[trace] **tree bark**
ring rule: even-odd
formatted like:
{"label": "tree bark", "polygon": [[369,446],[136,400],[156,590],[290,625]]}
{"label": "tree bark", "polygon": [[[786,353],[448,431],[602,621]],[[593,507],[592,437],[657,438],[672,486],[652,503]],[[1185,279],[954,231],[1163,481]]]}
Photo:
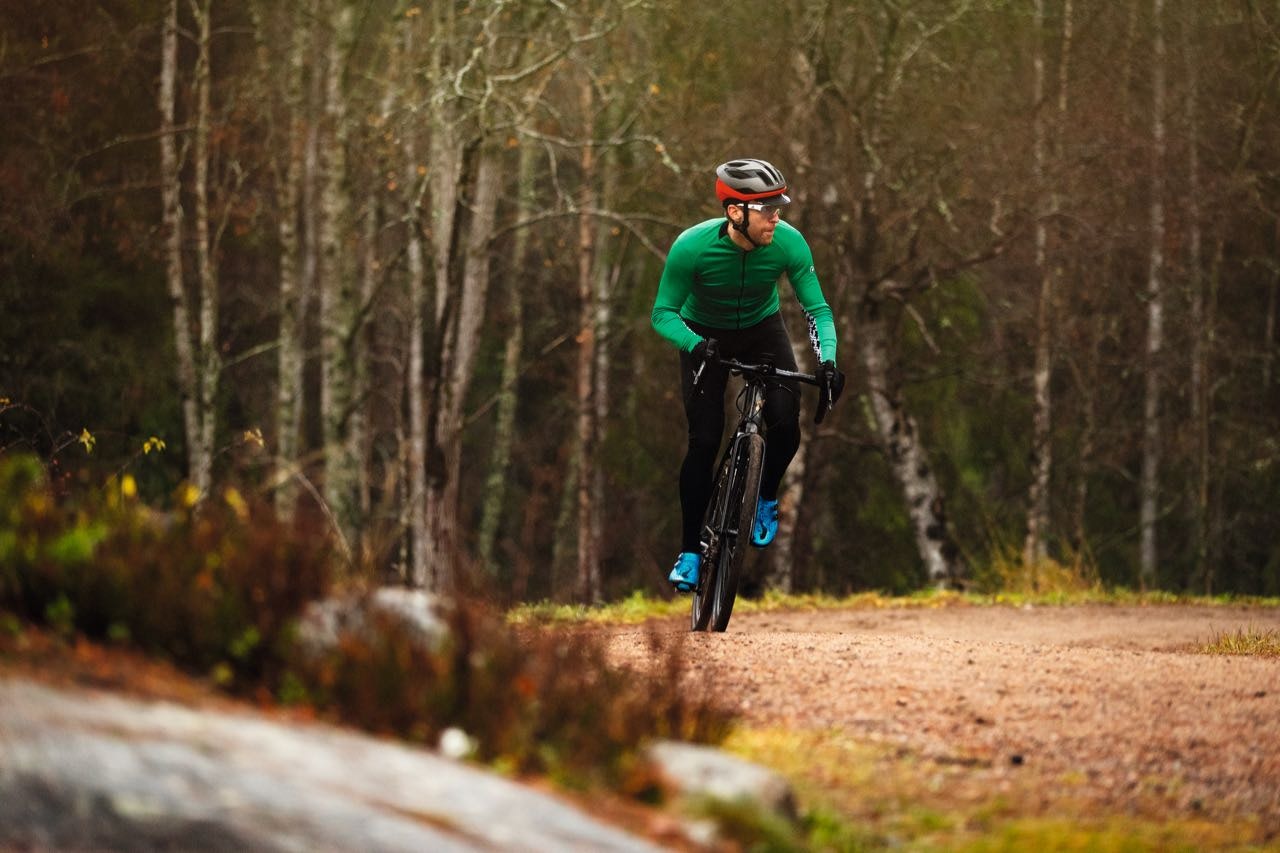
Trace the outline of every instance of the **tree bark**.
{"label": "tree bark", "polygon": [[351,416],[360,397],[354,351],[358,314],[352,270],[342,244],[351,227],[350,205],[346,190],[347,105],[343,82],[343,62],[353,20],[351,7],[342,4],[332,17],[333,25],[324,55],[324,127],[319,230],[321,353],[320,405],[325,454],[324,497],[349,559],[360,525],[357,494],[359,458],[353,456],[350,442]]}
{"label": "tree bark", "polygon": [[1158,557],[1157,526],[1159,515],[1159,471],[1162,453],[1160,423],[1160,406],[1164,311],[1164,243],[1165,239],[1163,162],[1165,158],[1165,50],[1163,20],[1163,0],[1153,0],[1153,22],[1154,30],[1153,61],[1150,233],[1150,248],[1146,294],[1148,306],[1143,420],[1142,464],[1140,486],[1140,586],[1145,589],[1155,586]]}
{"label": "tree bark", "polygon": [[447,457],[452,440],[450,421],[444,410],[450,392],[446,372],[451,368],[456,342],[457,316],[446,316],[458,300],[449,278],[453,264],[456,217],[462,174],[462,146],[448,66],[449,50],[456,40],[453,4],[437,4],[430,65],[429,142],[430,229],[433,253],[434,321],[435,339],[433,356],[424,373],[412,379],[423,382],[423,396],[428,408],[426,417],[424,515],[424,547],[416,549],[411,581],[417,586],[439,589],[452,582],[456,519],[448,495],[457,489],[447,481],[450,464]]}
{"label": "tree bark", "polygon": [[1035,0],[1033,18],[1033,172],[1040,209],[1036,218],[1034,244],[1035,267],[1039,280],[1033,384],[1031,479],[1027,515],[1027,529],[1022,560],[1035,577],[1036,567],[1047,558],[1046,538],[1049,526],[1049,490],[1052,465],[1052,400],[1051,395],[1053,278],[1047,262],[1047,221],[1052,206],[1045,174],[1046,160],[1045,74],[1043,41],[1044,19],[1044,0]]}
{"label": "tree bark", "polygon": [[450,325],[441,332],[446,345],[439,360],[442,374],[437,390],[433,432],[439,453],[439,468],[434,472],[429,468],[427,500],[428,540],[434,550],[430,553],[431,587],[438,590],[452,588],[461,568],[459,512],[463,409],[474,374],[474,366],[484,314],[490,263],[489,245],[493,237],[496,209],[501,187],[501,154],[491,143],[483,143],[479,152],[475,183],[473,211],[468,227],[461,284],[443,311]]}
{"label": "tree bark", "polygon": [[[402,506],[402,526],[408,533],[408,559],[401,569],[401,581],[421,586],[427,577],[429,534],[426,516],[426,467],[428,432],[425,385],[425,340],[428,312],[421,201],[430,173],[428,167],[420,161],[418,130],[410,120],[402,129],[402,161],[406,178],[404,182],[404,211],[408,314],[406,372],[404,379],[408,427],[408,435],[403,449],[405,494]],[[402,21],[402,49],[405,59],[405,98],[411,97],[412,64],[415,42],[415,21],[407,16]],[[410,111],[411,119],[417,111]]]}
{"label": "tree bark", "polygon": [[274,497],[277,514],[290,518],[296,509],[298,468],[302,436],[303,372],[304,359],[302,282],[299,275],[300,244],[298,232],[300,192],[305,170],[305,139],[303,133],[303,84],[309,28],[295,18],[284,74],[285,167],[277,180],[277,198],[280,206],[277,233],[279,244],[279,313],[276,398],[276,490]]}
{"label": "tree bark", "polygon": [[211,22],[211,0],[192,1],[191,8],[197,23],[197,62],[195,72],[196,105],[193,160],[194,172],[194,234],[198,289],[199,319],[198,345],[196,349],[198,445],[194,458],[193,482],[201,494],[208,494],[212,481],[212,467],[216,438],[216,396],[220,365],[217,343],[218,309],[217,277],[210,238],[209,216],[210,100],[211,77],[210,54]]}
{"label": "tree bark", "polygon": [[[494,549],[505,503],[518,396],[517,387],[524,336],[524,304],[523,295],[528,265],[529,232],[527,228],[519,228],[514,235],[511,270],[507,282],[508,333],[505,341],[501,386],[499,391],[489,472],[485,485],[477,547],[478,558],[491,577],[497,577],[498,571]],[[524,144],[519,152],[517,203],[517,217],[524,220],[535,208],[536,189],[534,183],[535,148]]]}
{"label": "tree bark", "polygon": [[158,105],[161,116],[160,130],[162,219],[165,236],[166,282],[173,315],[177,380],[181,402],[187,458],[187,476],[194,483],[199,483],[204,467],[200,453],[202,434],[200,423],[198,380],[192,337],[192,328],[185,283],[183,255],[183,210],[181,202],[181,165],[177,149],[176,100],[178,48],[178,0],[169,0],[162,28],[161,71]]}
{"label": "tree bark", "polygon": [[[600,601],[598,525],[594,521],[597,510],[592,493],[596,463],[597,433],[595,405],[595,369],[597,336],[596,317],[597,296],[594,281],[597,250],[595,224],[591,211],[597,207],[597,178],[594,146],[589,142],[581,148],[580,161],[582,193],[578,201],[578,294],[579,310],[575,385],[576,409],[576,508],[578,541],[576,569],[576,596],[581,603]],[[588,141],[592,138],[594,103],[591,79],[585,79],[580,85],[579,100]]]}
{"label": "tree bark", "polygon": [[906,410],[900,386],[891,373],[887,325],[880,305],[871,297],[864,301],[859,328],[860,353],[869,390],[871,407],[883,448],[900,487],[929,583],[938,588],[961,586],[967,573],[958,548],[949,529],[944,496],[913,418]]}

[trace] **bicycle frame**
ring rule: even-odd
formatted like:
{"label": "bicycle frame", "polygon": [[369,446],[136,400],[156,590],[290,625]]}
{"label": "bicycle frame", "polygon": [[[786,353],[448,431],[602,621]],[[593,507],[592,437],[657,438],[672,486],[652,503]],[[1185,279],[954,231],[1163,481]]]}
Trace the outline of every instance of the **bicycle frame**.
{"label": "bicycle frame", "polygon": [[749,536],[754,522],[764,455],[764,432],[763,409],[769,378],[790,379],[817,386],[817,377],[776,368],[769,364],[749,364],[721,358],[719,363],[728,367],[732,373],[742,376],[745,384],[739,395],[739,421],[719,463],[717,479],[703,525],[701,544],[704,568],[693,596],[692,630],[725,630],[733,607],[744,550],[743,536]]}

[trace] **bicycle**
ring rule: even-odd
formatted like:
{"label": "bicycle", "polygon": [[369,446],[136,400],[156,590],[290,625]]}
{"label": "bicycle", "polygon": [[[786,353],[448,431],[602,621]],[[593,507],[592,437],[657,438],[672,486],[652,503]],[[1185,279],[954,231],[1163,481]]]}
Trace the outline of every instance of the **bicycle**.
{"label": "bicycle", "polygon": [[[820,381],[816,376],[777,368],[770,363],[750,364],[718,357],[718,363],[729,368],[732,374],[742,376],[744,383],[737,397],[738,424],[723,453],[703,524],[701,542],[701,569],[692,600],[691,631],[713,630],[721,633],[726,629],[735,602],[746,542],[754,525],[765,449],[763,411],[768,379],[788,379],[820,387]],[[695,387],[701,377],[705,363],[694,378]],[[815,418],[819,423],[826,413],[823,409]]]}

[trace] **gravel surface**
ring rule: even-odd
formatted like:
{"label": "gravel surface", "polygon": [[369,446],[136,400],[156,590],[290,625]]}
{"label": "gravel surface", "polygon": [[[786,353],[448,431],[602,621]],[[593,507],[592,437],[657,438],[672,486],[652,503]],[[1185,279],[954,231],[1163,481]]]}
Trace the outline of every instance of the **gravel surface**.
{"label": "gravel surface", "polygon": [[[1249,822],[1264,839],[1280,837],[1280,659],[1202,654],[1196,649],[1218,636],[1239,631],[1280,631],[1280,610],[1229,606],[1085,606],[1057,607],[953,607],[735,614],[726,634],[694,634],[683,638],[693,678],[714,680],[748,725],[833,733],[892,748],[901,757],[948,769],[947,783],[956,799],[976,803],[999,794],[1025,813],[1135,814]],[[652,626],[611,628],[610,648],[619,661],[644,665]],[[662,633],[681,634],[688,625],[674,622],[656,627]]]}

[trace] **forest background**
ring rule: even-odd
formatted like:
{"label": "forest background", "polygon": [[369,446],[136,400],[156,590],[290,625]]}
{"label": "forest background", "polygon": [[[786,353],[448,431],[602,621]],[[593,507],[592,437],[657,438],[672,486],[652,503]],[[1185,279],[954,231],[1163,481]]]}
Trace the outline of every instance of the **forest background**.
{"label": "forest background", "polygon": [[[753,567],[769,585],[789,590],[909,592],[927,585],[1029,583],[1062,568],[1083,581],[1153,589],[1280,595],[1280,389],[1276,321],[1280,273],[1280,6],[1263,0],[895,0],[679,5],[661,0],[403,3],[385,0],[55,0],[0,9],[0,454],[35,450],[63,489],[101,485],[126,471],[147,501],[162,502],[185,482],[207,497],[230,484],[269,496],[280,514],[322,513],[355,563],[392,578],[438,588],[465,576],[509,599],[599,600],[661,589],[679,540],[676,477],[685,442],[675,351],[650,328],[649,313],[666,249],[682,228],[716,215],[713,167],[731,157],[761,156],[784,170],[796,201],[784,215],[807,236],[839,329],[847,396],[820,429],[805,418],[806,440],[785,484],[783,534]],[[801,350],[805,339],[785,285],[784,309]]]}

